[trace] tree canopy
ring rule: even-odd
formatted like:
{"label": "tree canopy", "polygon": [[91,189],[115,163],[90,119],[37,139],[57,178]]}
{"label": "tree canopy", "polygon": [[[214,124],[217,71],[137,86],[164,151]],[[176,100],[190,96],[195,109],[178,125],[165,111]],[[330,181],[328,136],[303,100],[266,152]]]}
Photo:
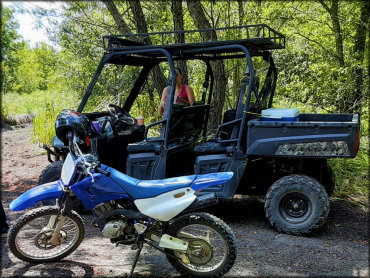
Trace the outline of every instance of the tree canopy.
{"label": "tree canopy", "polygon": [[[96,69],[103,54],[102,36],[115,34],[199,29],[265,23],[286,36],[286,49],[271,51],[278,70],[278,78],[273,107],[298,107],[301,112],[360,113],[362,138],[359,156],[354,160],[331,160],[342,192],[346,193],[367,192],[367,186],[363,181],[368,179],[368,146],[366,140],[368,133],[369,71],[369,1],[363,0],[346,1],[332,0],[300,1],[250,1],[240,0],[210,1],[189,0],[139,1],[133,0],[117,1],[105,0],[101,1],[63,1],[63,8],[56,10],[35,9],[30,11],[40,19],[45,17],[52,23],[47,32],[54,43],[59,45],[58,49],[41,42],[32,48],[18,33],[18,24],[14,17],[15,9],[1,7],[2,23],[1,29],[2,97],[2,116],[20,113],[34,113],[36,117],[33,122],[34,139],[40,143],[50,143],[55,134],[54,125],[56,116],[64,108],[76,109]],[[234,108],[240,90],[245,63],[242,59],[211,63],[215,74],[214,95],[209,126],[216,127],[221,120],[222,111]],[[108,103],[122,104],[139,72],[139,68],[106,66],[97,82],[86,109],[98,111]],[[144,88],[130,112],[134,116],[144,113],[147,123],[160,119],[157,110],[160,95],[168,77],[168,66],[162,63],[153,70]],[[201,94],[205,73],[205,65],[198,62],[176,62],[186,75],[185,82],[192,86],[196,94]],[[174,42],[198,42],[213,39],[231,39],[241,37],[239,32],[213,32],[202,36],[198,33],[191,37],[175,36]],[[267,69],[265,62],[258,58],[254,58],[254,65],[260,78]],[[155,43],[146,38],[144,43]]]}
{"label": "tree canopy", "polygon": [[[277,105],[301,106],[314,111],[341,112],[355,112],[363,114],[367,111],[368,91],[368,41],[369,1],[341,1],[337,0],[299,1],[184,1],[177,0],[156,1],[130,1],[66,2],[59,15],[64,19],[61,24],[54,25],[51,36],[62,48],[58,52],[43,43],[31,48],[21,41],[17,32],[17,24],[12,17],[12,10],[4,8],[2,14],[2,53],[4,74],[3,79],[3,92],[29,93],[34,90],[47,90],[52,87],[61,90],[72,90],[82,95],[92,76],[103,53],[102,36],[108,34],[132,33],[233,26],[240,24],[249,24],[264,23],[286,35],[286,49],[272,52],[279,72],[276,96]],[[222,110],[233,104],[239,91],[243,62],[239,61],[213,62],[212,66],[216,76],[215,89],[216,95],[212,104],[214,124],[219,123]],[[106,80],[100,80],[98,94],[102,96],[112,94],[108,88],[118,88],[134,76],[135,71],[125,71],[126,78],[120,80],[119,76],[123,76],[123,71],[111,69],[111,75],[105,74]],[[166,72],[164,66],[153,69],[146,93],[150,99],[161,93],[166,83]],[[180,63],[192,86],[199,87],[202,81],[203,71],[199,65],[193,65],[189,68],[186,63]],[[56,11],[35,10],[34,13],[49,18],[52,23]],[[223,34],[210,33],[207,35],[195,37],[192,40],[206,40],[223,36]],[[228,38],[235,38],[239,35],[233,32]],[[183,42],[182,36],[175,39]],[[256,66],[263,65],[256,60]],[[153,43],[148,38],[145,43]],[[157,92],[153,96],[153,88]]]}

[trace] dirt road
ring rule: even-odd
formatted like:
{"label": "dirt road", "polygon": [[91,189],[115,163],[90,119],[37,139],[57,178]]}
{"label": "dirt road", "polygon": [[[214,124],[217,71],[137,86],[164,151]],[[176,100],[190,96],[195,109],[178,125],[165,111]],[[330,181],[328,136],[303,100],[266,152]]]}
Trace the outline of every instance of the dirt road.
{"label": "dirt road", "polygon": [[[327,223],[322,229],[310,237],[300,237],[280,234],[271,228],[264,217],[263,202],[257,199],[242,197],[219,205],[210,211],[230,225],[238,240],[238,255],[235,265],[225,277],[269,276],[288,277],[310,277],[314,276],[351,277],[369,277],[368,214],[367,209],[352,205],[343,200],[330,201],[331,208]],[[83,242],[75,252],[59,263],[32,265],[21,261],[14,257],[9,250],[5,238],[1,238],[1,277],[39,276],[50,277],[115,277],[128,275],[135,251],[125,247],[116,247],[96,229],[90,228],[92,215],[83,215],[86,228],[86,236]],[[8,208],[9,202],[28,188],[34,186],[37,182],[39,174],[48,163],[42,149],[30,142],[31,126],[27,125],[23,128],[2,132],[2,171],[1,190],[3,204],[11,224],[21,213],[10,212]],[[134,277],[174,277],[179,276],[166,260],[165,255],[146,246],[136,268]]]}

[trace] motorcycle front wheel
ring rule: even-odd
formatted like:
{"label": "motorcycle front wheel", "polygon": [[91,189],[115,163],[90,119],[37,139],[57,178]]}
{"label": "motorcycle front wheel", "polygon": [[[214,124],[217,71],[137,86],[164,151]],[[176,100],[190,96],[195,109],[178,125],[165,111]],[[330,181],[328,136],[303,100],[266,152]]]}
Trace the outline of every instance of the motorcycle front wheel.
{"label": "motorcycle front wheel", "polygon": [[28,212],[17,220],[11,228],[8,235],[8,240],[9,248],[16,257],[24,261],[32,263],[40,263],[57,261],[67,256],[75,250],[79,246],[83,239],[85,230],[82,218],[76,212],[72,211],[71,215],[65,216],[65,220],[57,236],[57,240],[52,244],[50,240],[53,234],[53,230],[56,225],[56,219],[58,212],[57,207],[41,207]]}
{"label": "motorcycle front wheel", "polygon": [[236,258],[236,239],[230,228],[220,219],[212,215],[205,213],[191,213],[183,216],[175,220],[169,227],[168,234],[188,242],[188,250],[184,253],[169,250],[167,258],[174,268],[185,277],[221,277],[230,270],[234,263]]}

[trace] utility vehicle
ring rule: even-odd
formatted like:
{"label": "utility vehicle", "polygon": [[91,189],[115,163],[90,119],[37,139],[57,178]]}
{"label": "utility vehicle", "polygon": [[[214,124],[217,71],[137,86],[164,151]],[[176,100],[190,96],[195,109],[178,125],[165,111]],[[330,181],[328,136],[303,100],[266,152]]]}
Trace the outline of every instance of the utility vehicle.
{"label": "utility vehicle", "polygon": [[[291,234],[308,234],[325,223],[329,210],[329,197],[333,192],[335,185],[334,175],[327,163],[328,158],[339,157],[348,158],[357,156],[358,146],[358,115],[348,114],[300,114],[294,109],[287,110],[288,114],[284,115],[284,110],[272,109],[278,74],[270,51],[285,48],[285,36],[264,24],[223,28],[110,36],[103,37],[105,52],[78,108],[76,113],[84,113],[97,127],[97,155],[100,161],[137,179],[159,179],[191,174],[200,174],[224,171],[234,171],[233,179],[224,184],[204,189],[204,195],[212,191],[221,199],[231,199],[237,194],[265,195],[265,212],[270,224],[279,231]],[[234,108],[224,112],[222,123],[211,137],[208,126],[215,81],[211,61],[237,59],[245,66],[240,78],[241,84],[238,98]],[[137,67],[141,70],[136,80],[132,80],[132,88],[121,107],[111,103],[104,112],[85,113],[84,108],[103,69],[112,65]],[[146,126],[139,126],[135,118],[131,117],[130,111],[144,86],[153,67],[165,64],[168,69],[168,83],[169,89],[163,119],[150,123]],[[203,86],[196,94],[196,102],[188,107],[174,103],[175,93],[175,65],[176,61],[198,61],[204,64],[205,74]],[[51,163],[40,176],[40,183],[59,179],[62,162],[68,151],[66,143],[55,137],[52,144],[53,150],[46,146]],[[234,39],[189,43],[174,43],[172,36],[180,34],[193,37],[203,32],[234,33]],[[267,64],[264,77],[255,70],[256,59]],[[148,136],[155,127],[160,129],[160,136]],[[141,39],[150,36],[154,45],[144,44]]]}

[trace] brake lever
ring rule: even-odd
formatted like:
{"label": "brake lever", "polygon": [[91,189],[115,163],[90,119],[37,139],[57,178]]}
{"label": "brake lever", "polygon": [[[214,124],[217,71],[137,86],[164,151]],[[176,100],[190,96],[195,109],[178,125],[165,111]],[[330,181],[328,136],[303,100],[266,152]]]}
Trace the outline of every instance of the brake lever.
{"label": "brake lever", "polygon": [[91,177],[91,182],[94,183],[95,181],[93,176],[91,172],[90,173],[91,166],[86,169],[87,174]]}
{"label": "brake lever", "polygon": [[91,172],[89,171],[95,167],[94,163],[91,163],[87,162],[82,153],[79,147],[78,146],[78,145],[75,141],[75,145],[77,149],[80,154],[80,156],[82,159],[83,165],[86,166],[84,165],[88,166],[86,168],[86,172],[91,178],[91,182],[94,183],[95,181],[95,180]]}

